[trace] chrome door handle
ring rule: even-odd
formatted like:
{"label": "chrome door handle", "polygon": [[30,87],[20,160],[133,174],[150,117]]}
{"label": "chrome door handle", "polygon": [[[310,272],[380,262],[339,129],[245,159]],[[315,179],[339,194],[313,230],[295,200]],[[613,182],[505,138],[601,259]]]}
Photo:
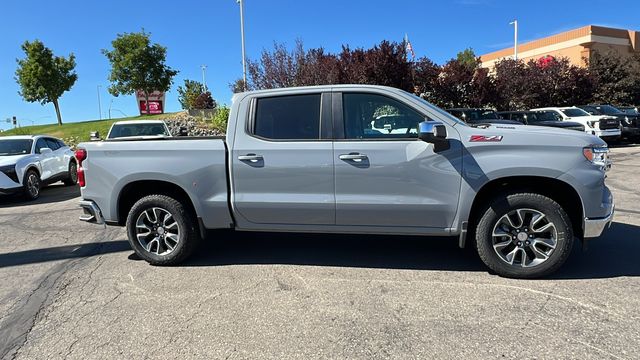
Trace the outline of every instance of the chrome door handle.
{"label": "chrome door handle", "polygon": [[246,155],[242,155],[238,156],[238,160],[243,161],[247,161],[255,163],[256,162],[264,160],[262,155],[252,154],[248,154]]}
{"label": "chrome door handle", "polygon": [[357,162],[365,160],[368,158],[366,154],[355,153],[352,153],[348,154],[343,154],[339,155],[339,159],[341,160],[350,161],[355,161]]}

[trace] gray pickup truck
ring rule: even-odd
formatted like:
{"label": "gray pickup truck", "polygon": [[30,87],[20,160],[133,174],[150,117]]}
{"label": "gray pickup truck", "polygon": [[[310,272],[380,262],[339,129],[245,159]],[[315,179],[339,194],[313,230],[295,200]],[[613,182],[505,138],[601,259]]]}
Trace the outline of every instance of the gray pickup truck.
{"label": "gray pickup truck", "polygon": [[413,235],[454,237],[461,247],[474,245],[484,263],[498,275],[519,278],[543,277],[558,269],[568,257],[575,239],[598,238],[613,218],[614,204],[611,192],[605,185],[605,175],[610,166],[607,145],[597,137],[575,131],[532,126],[506,125],[469,126],[420,98],[397,89],[378,86],[344,85],[280,89],[241,93],[234,95],[226,138],[170,138],[80,143],[76,156],[79,161],[79,181],[82,191],[83,221],[127,227],[129,242],[138,255],[154,265],[173,265],[185,260],[210,229],[235,229],[239,231],[259,231]]}

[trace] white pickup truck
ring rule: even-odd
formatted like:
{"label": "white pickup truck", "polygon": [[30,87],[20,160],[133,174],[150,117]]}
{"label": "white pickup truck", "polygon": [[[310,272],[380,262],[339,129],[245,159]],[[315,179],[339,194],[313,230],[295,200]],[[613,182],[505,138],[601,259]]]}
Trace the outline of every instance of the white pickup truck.
{"label": "white pickup truck", "polygon": [[85,221],[127,227],[129,242],[138,255],[152,264],[165,265],[176,264],[186,259],[209,229],[230,229],[241,231],[281,231],[366,234],[402,234],[454,237],[460,246],[473,245],[486,265],[500,275],[520,278],[545,276],[559,268],[569,255],[575,239],[597,238],[613,218],[613,195],[605,185],[605,171],[609,169],[608,148],[599,137],[571,130],[504,124],[470,126],[416,96],[397,89],[379,86],[341,85],[268,90],[235,94],[225,138],[166,138],[82,143],[76,153]]}
{"label": "white pickup truck", "polygon": [[533,109],[530,111],[549,111],[555,114],[558,120],[565,121],[577,122],[585,126],[585,132],[599,137],[607,141],[613,141],[618,140],[621,136],[621,122],[612,116],[592,115],[580,108],[573,106],[575,107],[550,107]]}

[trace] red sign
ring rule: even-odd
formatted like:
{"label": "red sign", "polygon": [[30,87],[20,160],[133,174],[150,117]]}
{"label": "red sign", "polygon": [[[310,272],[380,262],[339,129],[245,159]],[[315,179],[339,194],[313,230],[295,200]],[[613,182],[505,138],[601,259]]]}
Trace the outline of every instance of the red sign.
{"label": "red sign", "polygon": [[[148,94],[149,112],[151,114],[161,114],[165,112],[163,106],[165,98],[165,93],[158,91],[154,91]],[[140,114],[147,114],[145,91],[139,90],[136,93],[136,98],[139,105]]]}
{"label": "red sign", "polygon": [[[147,113],[154,114],[162,114],[163,110],[162,101],[151,101],[150,99],[149,104],[149,112]],[[142,114],[147,114],[146,103],[144,100],[141,100],[139,104],[140,112]]]}

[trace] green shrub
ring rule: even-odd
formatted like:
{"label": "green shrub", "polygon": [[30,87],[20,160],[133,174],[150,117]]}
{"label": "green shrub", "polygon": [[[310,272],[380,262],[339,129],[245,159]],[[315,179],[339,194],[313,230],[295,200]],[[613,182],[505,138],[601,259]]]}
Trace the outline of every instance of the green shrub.
{"label": "green shrub", "polygon": [[212,126],[216,129],[224,133],[226,131],[230,110],[230,108],[225,105],[221,105],[223,106],[218,107],[212,119]]}

